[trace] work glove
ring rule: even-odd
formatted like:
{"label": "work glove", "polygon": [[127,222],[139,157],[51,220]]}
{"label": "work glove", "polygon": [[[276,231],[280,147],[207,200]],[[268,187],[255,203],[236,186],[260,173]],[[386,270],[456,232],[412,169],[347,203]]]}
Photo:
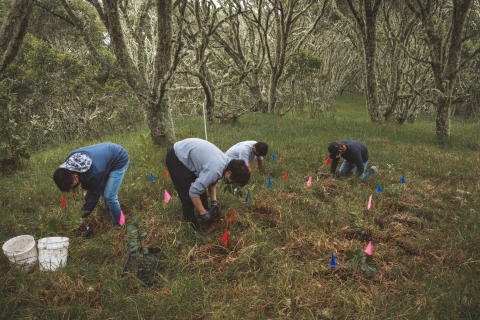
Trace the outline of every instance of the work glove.
{"label": "work glove", "polygon": [[77,236],[81,236],[87,238],[91,238],[94,236],[94,232],[92,228],[87,226],[85,223],[81,223],[78,229]]}
{"label": "work glove", "polygon": [[209,211],[206,211],[202,214],[200,214],[200,218],[203,226],[208,227],[214,222],[214,220],[212,216]]}
{"label": "work glove", "polygon": [[367,178],[366,174],[365,173],[361,173],[363,174],[359,176],[361,178],[359,179],[363,179],[362,180]]}
{"label": "work glove", "polygon": [[330,178],[335,178],[335,173],[330,173]]}
{"label": "work glove", "polygon": [[82,236],[86,238],[90,238],[93,237],[93,229],[87,226],[83,218],[80,218],[79,221],[79,226],[77,234],[77,236]]}
{"label": "work glove", "polygon": [[210,215],[213,217],[218,211],[219,210],[217,205],[217,201],[213,200],[212,199],[211,204],[209,211]]}

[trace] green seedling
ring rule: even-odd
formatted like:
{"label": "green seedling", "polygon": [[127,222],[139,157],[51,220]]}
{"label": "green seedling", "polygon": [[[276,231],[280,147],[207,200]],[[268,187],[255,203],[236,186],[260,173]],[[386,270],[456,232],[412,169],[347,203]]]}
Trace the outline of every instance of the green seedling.
{"label": "green seedling", "polygon": [[131,233],[136,235],[135,236],[131,236],[127,238],[127,240],[130,246],[130,250],[131,256],[144,257],[142,256],[149,253],[149,249],[143,246],[143,242],[145,239],[148,232],[141,230],[141,223],[146,221],[142,219],[144,214],[137,214],[133,218],[133,224],[127,226],[127,230]]}
{"label": "green seedling", "polygon": [[359,248],[354,251],[348,249],[345,253],[347,257],[350,261],[350,265],[346,266],[342,266],[345,268],[350,269],[357,271],[359,267],[365,272],[369,275],[378,272],[378,268],[373,261],[373,255],[369,255],[363,250]]}
{"label": "green seedling", "polygon": [[349,212],[348,214],[352,219],[353,225],[353,229],[357,232],[358,232],[362,235],[364,235],[366,231],[362,227],[361,220],[358,214],[358,212]]}
{"label": "green seedling", "polygon": [[244,188],[240,187],[230,184],[225,184],[224,188],[224,192],[227,192],[237,197],[238,198],[242,198],[246,197],[247,194],[250,189],[250,199],[252,196],[252,192],[255,188],[255,184],[253,184],[249,187],[248,188],[242,187]]}

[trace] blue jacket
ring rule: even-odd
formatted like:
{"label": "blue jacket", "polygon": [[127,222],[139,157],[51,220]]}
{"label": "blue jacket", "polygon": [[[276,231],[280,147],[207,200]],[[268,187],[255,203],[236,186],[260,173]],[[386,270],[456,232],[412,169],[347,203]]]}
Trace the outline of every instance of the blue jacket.
{"label": "blue jacket", "polygon": [[68,155],[66,159],[76,153],[85,154],[91,158],[92,162],[91,167],[85,172],[80,175],[80,181],[82,188],[88,190],[88,197],[87,202],[83,205],[82,210],[88,211],[84,216],[89,215],[96,205],[106,186],[110,172],[121,169],[128,164],[129,158],[127,151],[122,147],[113,143],[106,142],[81,148],[73,151]]}

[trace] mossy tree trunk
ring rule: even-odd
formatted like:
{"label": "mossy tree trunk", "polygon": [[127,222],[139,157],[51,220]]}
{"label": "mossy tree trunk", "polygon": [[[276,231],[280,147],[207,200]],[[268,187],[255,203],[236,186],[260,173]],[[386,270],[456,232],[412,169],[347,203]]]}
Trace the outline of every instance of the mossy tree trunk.
{"label": "mossy tree trunk", "polygon": [[34,1],[32,0],[12,0],[10,10],[3,23],[0,30],[0,74],[2,74],[6,68],[15,58],[22,43],[27,30],[29,19],[31,15]]}

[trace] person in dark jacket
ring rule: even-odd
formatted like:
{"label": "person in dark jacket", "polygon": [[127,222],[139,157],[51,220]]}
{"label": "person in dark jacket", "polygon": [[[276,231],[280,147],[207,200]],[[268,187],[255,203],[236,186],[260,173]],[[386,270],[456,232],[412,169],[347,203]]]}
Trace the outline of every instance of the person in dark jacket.
{"label": "person in dark jacket", "polygon": [[[181,201],[184,220],[193,223],[195,227],[198,225],[194,212],[195,207],[198,211],[200,220],[204,226],[210,225],[213,221],[213,214],[217,208],[216,187],[216,183],[221,179],[228,184],[235,184],[242,186],[248,183],[250,176],[250,172],[244,161],[240,159],[235,159],[231,160],[217,147],[208,141],[196,138],[189,138],[175,143],[173,147],[167,151],[166,158],[166,164],[172,181]],[[210,209],[208,206],[207,189],[211,202]]]}
{"label": "person in dark jacket", "polygon": [[100,196],[103,196],[105,204],[112,214],[112,226],[115,227],[121,225],[125,218],[119,204],[118,197],[118,192],[126,171],[129,164],[129,157],[127,152],[122,146],[112,143],[107,142],[81,148],[73,151],[67,156],[65,161],[55,172],[53,178],[59,189],[63,192],[67,192],[80,186],[81,184],[85,202],[81,210],[86,212],[82,218],[91,214],[98,202]]}
{"label": "person in dark jacket", "polygon": [[335,177],[336,169],[341,155],[345,159],[339,170],[340,176],[345,176],[356,172],[361,179],[364,179],[377,171],[376,167],[372,166],[369,171],[365,173],[369,158],[369,154],[367,148],[360,142],[352,140],[342,140],[337,142],[333,142],[327,147],[330,154],[330,158],[332,159],[331,164],[330,176]]}

